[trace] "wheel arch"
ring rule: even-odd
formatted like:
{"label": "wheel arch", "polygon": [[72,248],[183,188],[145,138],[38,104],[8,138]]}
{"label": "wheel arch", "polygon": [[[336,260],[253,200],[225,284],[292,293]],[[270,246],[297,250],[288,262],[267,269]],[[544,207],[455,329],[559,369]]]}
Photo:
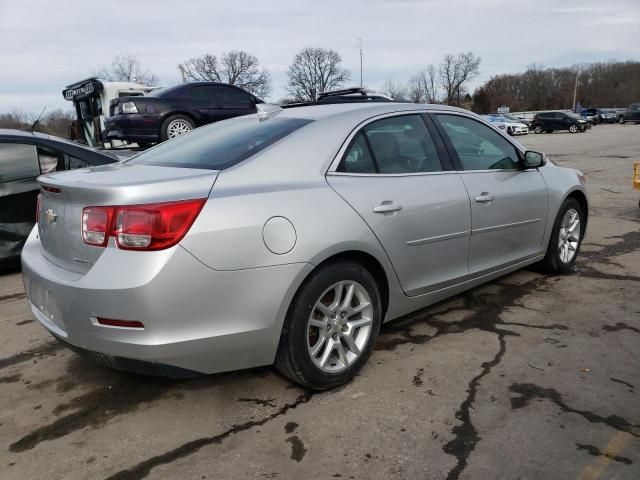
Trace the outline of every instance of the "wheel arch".
{"label": "wheel arch", "polygon": [[573,198],[577,200],[581,208],[584,215],[583,230],[582,234],[584,235],[587,226],[589,214],[589,205],[587,197],[583,191],[576,189],[568,193],[563,202],[570,198]]}
{"label": "wheel arch", "polygon": [[296,296],[313,273],[329,264],[342,261],[350,261],[360,264],[364,268],[368,270],[376,282],[380,294],[382,307],[382,314],[383,322],[389,307],[391,288],[389,276],[390,274],[385,268],[380,260],[373,254],[362,249],[354,248],[348,248],[340,251],[335,251],[327,254],[320,259],[316,258],[313,263],[314,267],[302,279],[297,286],[296,290],[287,307],[287,312],[293,303]]}

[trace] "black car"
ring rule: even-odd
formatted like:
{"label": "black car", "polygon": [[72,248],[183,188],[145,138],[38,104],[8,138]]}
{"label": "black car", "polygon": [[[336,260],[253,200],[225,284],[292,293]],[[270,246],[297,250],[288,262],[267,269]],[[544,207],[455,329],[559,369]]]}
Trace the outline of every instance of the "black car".
{"label": "black car", "polygon": [[640,122],[640,103],[633,103],[625,111],[618,113],[617,120],[618,123],[623,124],[628,121],[632,121],[637,123]]}
{"label": "black car", "polygon": [[37,133],[0,129],[0,265],[4,266],[18,259],[23,245],[35,223],[37,197],[40,189],[36,179],[40,174],[118,162],[118,157],[107,153],[102,153],[81,145],[56,137]]}
{"label": "black car", "polygon": [[234,117],[256,112],[256,105],[264,102],[238,86],[213,82],[190,82],[164,89],[155,91],[145,96],[121,97],[111,101],[109,116],[105,120],[106,137],[110,140],[114,139],[134,142],[144,146],[178,136],[188,132],[199,126]]}
{"label": "black car", "polygon": [[572,113],[564,112],[543,112],[535,115],[531,125],[535,133],[539,134],[543,132],[550,133],[556,130],[567,130],[572,133],[583,132],[591,127],[590,123]]}

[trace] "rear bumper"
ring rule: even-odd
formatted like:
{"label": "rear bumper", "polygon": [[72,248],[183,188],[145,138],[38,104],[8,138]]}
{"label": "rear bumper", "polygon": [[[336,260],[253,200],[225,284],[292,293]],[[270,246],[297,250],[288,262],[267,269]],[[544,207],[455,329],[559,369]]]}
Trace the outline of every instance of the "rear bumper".
{"label": "rear bumper", "polygon": [[[123,359],[147,362],[202,373],[213,373],[271,364],[275,358],[284,316],[297,287],[312,268],[310,264],[293,264],[237,271],[217,271],[205,266],[179,245],[160,252],[127,252],[108,247],[89,272],[83,275],[73,273],[54,264],[43,255],[40,242],[35,228],[22,251],[22,264],[25,289],[34,316],[50,332],[73,347],[100,354],[103,362],[119,368]],[[96,317],[141,321],[145,328],[141,329],[102,326],[97,323]]]}
{"label": "rear bumper", "polygon": [[132,114],[122,114],[106,118],[104,122],[105,126],[106,135],[108,139],[124,140],[137,142],[138,141],[153,142],[160,141],[160,119],[154,115]]}

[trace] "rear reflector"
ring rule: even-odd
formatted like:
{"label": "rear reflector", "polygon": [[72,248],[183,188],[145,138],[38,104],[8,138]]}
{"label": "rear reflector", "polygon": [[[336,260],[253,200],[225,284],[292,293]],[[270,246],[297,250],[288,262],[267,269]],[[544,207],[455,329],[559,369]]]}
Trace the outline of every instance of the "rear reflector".
{"label": "rear reflector", "polygon": [[117,247],[126,250],[159,250],[168,248],[178,243],[185,235],[197,217],[207,199],[195,199],[195,200],[126,206],[94,207],[88,207],[83,210],[82,232],[85,243],[96,246],[106,247],[110,236],[115,237]]}
{"label": "rear reflector", "polygon": [[133,321],[113,319],[109,319],[100,317],[96,317],[98,324],[107,326],[111,326],[129,328],[143,329],[144,327],[143,323],[139,321]]}
{"label": "rear reflector", "polygon": [[54,193],[61,193],[61,189],[57,187],[54,187],[45,185],[41,185],[41,189],[47,192]]}

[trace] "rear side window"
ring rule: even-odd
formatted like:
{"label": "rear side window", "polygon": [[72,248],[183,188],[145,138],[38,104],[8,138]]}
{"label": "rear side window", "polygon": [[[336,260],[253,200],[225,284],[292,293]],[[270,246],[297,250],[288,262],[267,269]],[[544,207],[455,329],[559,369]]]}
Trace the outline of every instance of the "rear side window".
{"label": "rear side window", "polygon": [[237,120],[225,121],[199,128],[190,133],[165,142],[130,159],[126,163],[135,164],[216,170],[228,168],[245,160],[313,121],[308,119],[272,117],[266,120],[261,121],[256,118],[242,118]]}
{"label": "rear side window", "polygon": [[54,151],[44,147],[38,147],[37,149],[38,157],[41,173],[44,174],[56,171],[57,170],[62,170],[63,168],[62,162],[60,162],[61,155]]}
{"label": "rear side window", "polygon": [[33,145],[14,143],[0,143],[0,183],[40,176],[40,171],[36,151],[36,147]]}
{"label": "rear side window", "polygon": [[398,174],[433,172],[442,170],[435,144],[421,116],[413,114],[386,118],[371,123],[365,126],[352,142],[338,170],[348,173],[365,173]]}

